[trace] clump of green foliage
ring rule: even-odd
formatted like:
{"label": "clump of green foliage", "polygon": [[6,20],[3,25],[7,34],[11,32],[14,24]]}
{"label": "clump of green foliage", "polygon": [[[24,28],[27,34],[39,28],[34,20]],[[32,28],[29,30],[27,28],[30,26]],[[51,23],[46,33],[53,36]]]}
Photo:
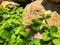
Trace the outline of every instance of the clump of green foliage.
{"label": "clump of green foliage", "polygon": [[32,24],[29,26],[31,27],[33,31],[38,32],[39,31],[43,31],[41,33],[42,37],[42,41],[40,38],[40,44],[37,45],[60,45],[59,41],[60,43],[60,36],[58,32],[58,27],[54,25],[49,28],[48,24],[44,21],[46,19],[52,16],[49,14],[41,14],[41,16],[40,14],[41,18],[34,19],[32,20]]}
{"label": "clump of green foliage", "polygon": [[47,24],[47,23],[44,22],[43,24],[43,20],[47,18],[48,17],[50,17],[50,14],[44,14],[40,15],[44,18],[33,19],[32,21],[32,25],[31,23],[30,27],[34,32],[38,32],[39,30],[43,30],[42,34],[42,38],[44,39],[34,38],[32,41],[29,35],[31,34],[27,32],[26,33],[24,26],[22,24],[22,17],[23,7],[21,7],[18,5],[16,6],[10,5],[5,8],[4,9],[2,5],[0,5],[0,45],[60,45],[60,36],[57,31],[58,31],[58,28],[56,26],[52,26],[49,28]]}
{"label": "clump of green foliage", "polygon": [[10,5],[5,8],[4,9],[2,5],[0,5],[0,45],[22,45],[23,43],[22,44],[23,40],[21,37],[27,37],[28,35],[27,31],[26,33],[24,27],[22,24],[22,17],[23,7],[19,7],[19,5],[16,6]]}

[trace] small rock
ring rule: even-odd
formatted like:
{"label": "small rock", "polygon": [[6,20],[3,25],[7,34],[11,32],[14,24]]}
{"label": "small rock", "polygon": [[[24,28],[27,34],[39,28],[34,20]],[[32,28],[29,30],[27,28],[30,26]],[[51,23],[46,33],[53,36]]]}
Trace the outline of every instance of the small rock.
{"label": "small rock", "polygon": [[34,37],[35,38],[43,39],[42,38],[42,36],[39,32],[35,34]]}
{"label": "small rock", "polygon": [[27,4],[22,14],[23,20],[22,24],[27,25],[26,22],[29,22],[30,24],[30,20],[33,19],[41,17],[39,15],[45,12],[45,10],[43,6],[41,4],[42,0],[41,1],[37,0],[39,1],[35,1],[29,4]]}
{"label": "small rock", "polygon": [[11,5],[16,5],[16,3],[15,3],[11,1],[12,2],[6,1],[2,1],[1,5],[5,8],[6,6]]}

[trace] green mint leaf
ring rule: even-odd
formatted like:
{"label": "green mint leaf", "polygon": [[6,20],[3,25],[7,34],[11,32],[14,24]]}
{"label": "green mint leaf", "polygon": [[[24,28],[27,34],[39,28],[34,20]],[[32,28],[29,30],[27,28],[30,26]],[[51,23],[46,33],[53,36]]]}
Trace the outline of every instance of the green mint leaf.
{"label": "green mint leaf", "polygon": [[50,35],[53,37],[60,37],[60,36],[58,32],[58,28],[55,26],[51,26],[50,31]]}
{"label": "green mint leaf", "polygon": [[39,18],[37,19],[33,19],[32,22],[34,25],[36,23],[41,24],[42,22],[43,21]]}
{"label": "green mint leaf", "polygon": [[16,35],[14,34],[12,34],[10,40],[10,42],[15,42],[16,41],[15,38],[16,40]]}
{"label": "green mint leaf", "polygon": [[30,42],[29,41],[29,45],[42,45],[40,41],[40,39],[36,38],[34,39]]}
{"label": "green mint leaf", "polygon": [[33,40],[34,44],[37,45],[42,45],[40,41],[41,40],[37,38]]}
{"label": "green mint leaf", "polygon": [[59,33],[58,32],[54,33],[55,32],[50,32],[50,35],[53,37],[60,37]]}
{"label": "green mint leaf", "polygon": [[42,23],[42,26],[48,28],[48,24],[46,23]]}
{"label": "green mint leaf", "polygon": [[0,9],[3,9],[3,7],[4,6],[0,5]]}
{"label": "green mint leaf", "polygon": [[1,35],[2,38],[5,39],[9,39],[10,35],[8,31],[3,31]]}
{"label": "green mint leaf", "polygon": [[48,35],[49,33],[46,29],[45,32],[42,33],[42,37],[44,41],[48,41],[52,38],[49,36]]}
{"label": "green mint leaf", "polygon": [[57,26],[51,26],[50,31],[51,32],[57,32],[58,30]]}
{"label": "green mint leaf", "polygon": [[4,42],[4,40],[0,39],[0,44]]}
{"label": "green mint leaf", "polygon": [[60,45],[60,38],[56,39],[53,39],[53,41],[54,45]]}
{"label": "green mint leaf", "polygon": [[36,25],[32,25],[31,28],[35,31],[41,30],[40,29],[40,25],[34,24]]}
{"label": "green mint leaf", "polygon": [[25,37],[26,37],[30,34],[28,32],[22,31],[21,30],[20,34]]}
{"label": "green mint leaf", "polygon": [[13,5],[9,5],[9,6],[7,7],[11,9],[15,7]]}
{"label": "green mint leaf", "polygon": [[51,14],[41,14],[40,16],[44,17],[42,18],[47,18],[51,17]]}

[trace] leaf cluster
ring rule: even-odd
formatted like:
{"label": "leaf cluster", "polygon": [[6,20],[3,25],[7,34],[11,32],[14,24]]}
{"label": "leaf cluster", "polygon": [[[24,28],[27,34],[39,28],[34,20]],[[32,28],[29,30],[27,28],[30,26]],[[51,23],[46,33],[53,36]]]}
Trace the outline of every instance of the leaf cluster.
{"label": "leaf cluster", "polygon": [[44,14],[40,15],[43,17],[41,18],[34,19],[33,18],[32,23],[33,24],[29,25],[31,29],[35,32],[41,31],[42,30],[41,36],[42,34],[42,39],[36,38],[35,38],[32,40],[31,41],[30,34],[30,33],[25,31],[25,29],[23,25],[22,24],[22,17],[23,7],[17,6],[19,5],[16,6],[10,5],[5,8],[4,9],[2,5],[0,5],[0,45],[60,45],[60,36],[58,32],[58,28],[56,26],[52,26],[49,28],[47,23],[45,23],[44,19],[47,19],[45,18],[50,17],[50,14]]}

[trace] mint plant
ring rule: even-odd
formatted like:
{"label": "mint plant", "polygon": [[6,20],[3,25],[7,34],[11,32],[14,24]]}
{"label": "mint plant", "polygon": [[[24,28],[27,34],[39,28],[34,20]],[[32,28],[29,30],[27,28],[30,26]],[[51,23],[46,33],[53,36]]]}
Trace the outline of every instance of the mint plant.
{"label": "mint plant", "polygon": [[[42,34],[42,41],[41,39],[39,40],[43,42],[41,42],[41,45],[59,45],[60,40],[59,42],[60,38],[60,36],[58,32],[58,27],[54,25],[49,28],[47,23],[42,21],[46,20],[44,19],[51,17],[51,15],[49,14],[42,14],[39,16],[43,16],[41,18],[35,19],[32,20],[32,24],[30,25],[33,31],[38,32],[38,31],[42,31],[41,36]],[[42,27],[42,28],[41,29],[41,27]],[[58,42],[55,42],[56,41]]]}
{"label": "mint plant", "polygon": [[43,14],[39,15],[43,18],[32,19],[31,21],[32,23],[28,25],[31,30],[31,32],[32,30],[34,34],[35,33],[41,31],[43,32],[41,32],[42,38],[42,39],[37,38],[31,39],[30,34],[30,32],[28,32],[24,31],[26,30],[23,25],[22,22],[22,17],[23,7],[20,7],[20,5],[15,6],[11,5],[9,5],[5,8],[4,9],[2,5],[0,5],[0,45],[60,45],[60,35],[59,35],[57,26],[52,26],[49,28],[47,23],[43,21],[46,20],[44,19],[51,17],[51,14]]}
{"label": "mint plant", "polygon": [[0,41],[0,45],[20,45],[21,44],[22,45],[23,43],[23,38],[20,38],[23,36],[25,38],[29,35],[25,30],[23,25],[22,24],[22,17],[23,7],[19,7],[19,5],[15,6],[11,5],[9,5],[5,8],[4,9],[2,5],[0,5],[0,12],[1,10],[0,15],[0,39],[1,37]]}

